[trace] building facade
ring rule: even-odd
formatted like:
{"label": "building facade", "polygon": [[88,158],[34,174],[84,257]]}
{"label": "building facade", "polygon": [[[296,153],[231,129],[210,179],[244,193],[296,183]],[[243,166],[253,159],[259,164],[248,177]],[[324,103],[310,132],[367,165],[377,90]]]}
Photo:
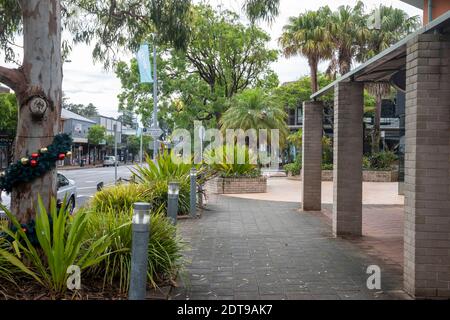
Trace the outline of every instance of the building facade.
{"label": "building facade", "polygon": [[81,116],[63,108],[61,115],[61,131],[71,135],[73,139],[72,152],[72,157],[66,161],[66,164],[71,164],[75,165],[80,163],[82,159],[89,161],[89,156],[91,153],[90,147],[88,141],[88,134],[90,127],[96,124],[96,122]]}

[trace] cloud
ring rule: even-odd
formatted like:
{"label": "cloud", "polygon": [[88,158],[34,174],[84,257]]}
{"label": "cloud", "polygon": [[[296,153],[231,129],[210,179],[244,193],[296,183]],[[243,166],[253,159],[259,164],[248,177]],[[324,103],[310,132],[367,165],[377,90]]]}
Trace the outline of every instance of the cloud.
{"label": "cloud", "polygon": [[[121,91],[120,81],[113,72],[104,71],[101,64],[94,64],[92,60],[92,47],[85,45],[77,45],[69,57],[70,63],[64,63],[64,71],[63,90],[72,103],[80,103],[85,104],[92,103],[97,106],[101,114],[108,116],[117,116],[118,102],[117,96]],[[358,0],[316,0],[312,1],[296,0],[281,0],[280,14],[272,24],[263,23],[259,25],[270,34],[272,39],[269,47],[278,49],[277,40],[281,34],[283,26],[287,23],[289,16],[297,15],[308,10],[315,10],[322,6],[327,5],[334,9],[341,5],[347,5],[354,6]],[[309,74],[309,70],[307,62],[304,58],[298,57],[287,59],[281,56],[278,61],[270,65],[278,75],[281,82],[296,80],[301,76]],[[398,0],[363,0],[368,10],[381,4],[393,6],[404,10],[411,15],[419,15],[421,11]],[[243,0],[210,0],[209,3],[214,6],[222,5],[223,8],[230,9],[237,12],[242,13]],[[127,61],[132,57],[131,53],[123,55],[122,60]],[[321,64],[321,70],[326,69],[326,64]],[[195,2],[204,2],[199,0]]]}

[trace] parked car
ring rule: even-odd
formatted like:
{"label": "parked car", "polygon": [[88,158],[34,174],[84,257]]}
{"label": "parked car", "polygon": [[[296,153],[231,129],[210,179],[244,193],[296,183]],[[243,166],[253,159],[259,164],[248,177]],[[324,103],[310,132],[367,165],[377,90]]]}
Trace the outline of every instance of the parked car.
{"label": "parked car", "polygon": [[115,166],[116,164],[116,160],[115,156],[105,156],[103,163],[103,167]]}
{"label": "parked car", "polygon": [[[67,207],[72,215],[76,207],[77,192],[77,188],[75,182],[67,178],[63,174],[57,173],[57,201],[61,204],[66,196]],[[6,194],[2,194],[1,202],[6,208],[10,208],[10,204],[11,200],[10,195]],[[0,208],[0,220],[5,216],[5,212]]]}

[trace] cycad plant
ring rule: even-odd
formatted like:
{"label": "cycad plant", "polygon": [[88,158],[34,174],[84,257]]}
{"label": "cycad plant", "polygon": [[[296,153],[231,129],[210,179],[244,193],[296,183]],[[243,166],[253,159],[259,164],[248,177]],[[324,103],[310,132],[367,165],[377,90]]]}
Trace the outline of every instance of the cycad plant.
{"label": "cycad plant", "polygon": [[139,183],[147,183],[151,181],[163,180],[172,179],[178,180],[183,179],[187,179],[189,175],[192,165],[183,163],[175,163],[172,158],[174,154],[167,152],[169,151],[164,151],[157,159],[155,163],[147,154],[145,159],[146,165],[144,166],[137,165],[131,170],[133,174],[134,180]]}
{"label": "cycad plant", "polygon": [[257,164],[257,156],[247,146],[236,144],[234,146],[228,145],[214,149],[205,152],[205,160],[213,172],[223,177],[255,177],[261,174]]}
{"label": "cycad plant", "polygon": [[49,291],[54,297],[61,297],[66,292],[69,266],[78,266],[82,271],[98,263],[106,257],[105,251],[110,242],[107,235],[100,237],[94,241],[88,241],[84,238],[89,217],[88,212],[81,212],[72,217],[64,204],[58,211],[55,199],[51,199],[50,213],[46,210],[40,197],[38,201],[38,211],[35,222],[35,227],[37,243],[31,240],[30,236],[12,213],[2,206],[11,223],[11,227],[0,229],[7,237],[7,244],[0,247],[0,256],[12,266],[20,270],[22,274],[34,280]]}

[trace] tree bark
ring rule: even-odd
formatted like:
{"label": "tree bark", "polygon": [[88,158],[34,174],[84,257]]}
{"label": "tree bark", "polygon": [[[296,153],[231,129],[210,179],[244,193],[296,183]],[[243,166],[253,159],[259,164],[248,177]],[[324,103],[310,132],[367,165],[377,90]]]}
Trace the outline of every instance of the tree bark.
{"label": "tree bark", "polygon": [[317,75],[318,71],[318,66],[317,62],[313,59],[309,59],[310,72],[311,80],[311,85],[312,93],[316,93],[319,89],[318,84],[318,79]]}
{"label": "tree bark", "polygon": [[[19,69],[23,77],[23,83],[12,83],[11,87],[17,94],[19,105],[19,118],[15,145],[14,160],[16,161],[51,144],[55,135],[59,132],[62,95],[62,68],[61,45],[61,9],[59,0],[19,0],[22,11],[23,19],[24,49],[23,66]],[[19,221],[24,223],[35,217],[38,194],[42,197],[44,205],[48,207],[50,201],[56,194],[56,170],[52,170],[43,176],[36,179],[29,183],[24,183],[13,188],[11,203],[11,210],[17,217]],[[41,120],[34,119],[30,108],[30,97],[40,96],[48,102],[47,110]]]}
{"label": "tree bark", "polygon": [[376,95],[376,105],[375,110],[374,123],[372,135],[372,153],[376,153],[380,151],[380,134],[381,120],[382,98],[382,94],[378,93]]}

